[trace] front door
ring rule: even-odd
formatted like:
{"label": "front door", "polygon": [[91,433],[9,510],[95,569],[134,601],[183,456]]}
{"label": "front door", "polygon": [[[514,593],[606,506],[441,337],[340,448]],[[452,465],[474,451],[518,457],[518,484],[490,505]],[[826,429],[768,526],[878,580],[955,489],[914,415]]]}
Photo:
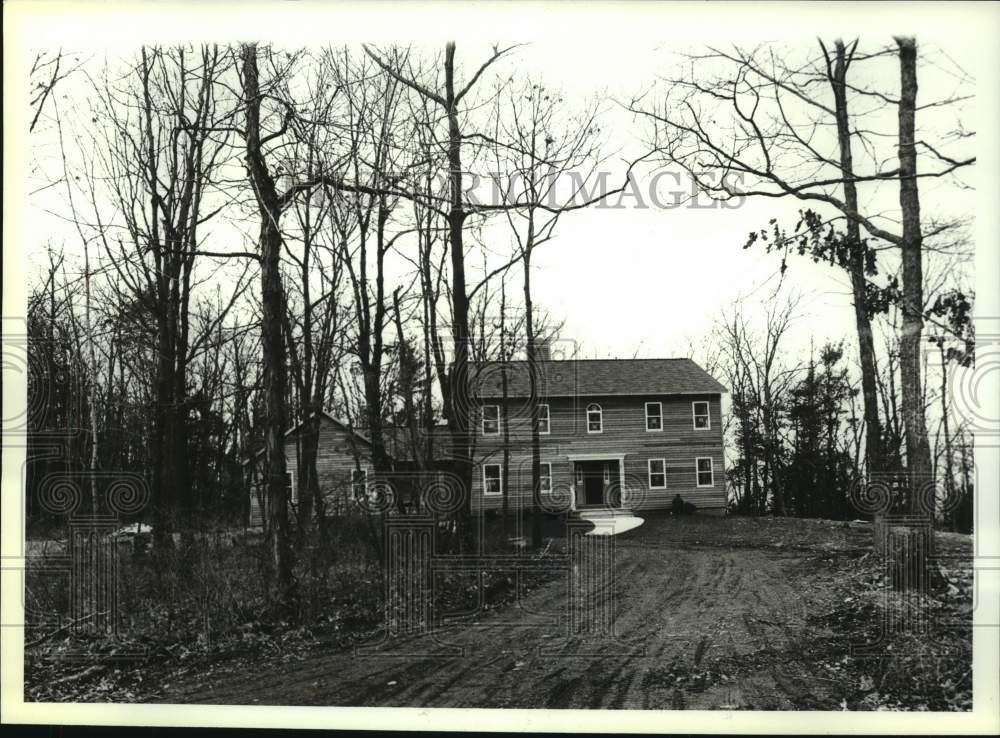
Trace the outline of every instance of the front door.
{"label": "front door", "polygon": [[576,477],[578,493],[578,501],[584,505],[603,505],[607,500],[607,494],[613,480],[617,483],[617,461],[577,461],[576,466]]}
{"label": "front door", "polygon": [[585,504],[590,505],[599,505],[603,503],[604,497],[604,481],[603,476],[600,471],[590,471],[584,473],[585,497]]}

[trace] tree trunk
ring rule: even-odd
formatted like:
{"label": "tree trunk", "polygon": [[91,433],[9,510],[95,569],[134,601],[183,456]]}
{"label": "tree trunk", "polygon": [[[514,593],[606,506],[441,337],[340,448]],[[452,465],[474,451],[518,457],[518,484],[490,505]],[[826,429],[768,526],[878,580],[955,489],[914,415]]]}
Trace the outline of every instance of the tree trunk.
{"label": "tree trunk", "polygon": [[410,491],[410,509],[413,514],[419,514],[421,506],[420,500],[421,490],[426,481],[427,466],[421,450],[421,443],[417,409],[414,397],[417,391],[416,363],[414,353],[406,340],[402,323],[399,295],[399,287],[393,293],[394,320],[397,334],[399,387],[398,393],[402,399],[404,419],[409,439],[411,458],[418,472],[417,477],[412,479],[405,485]]}
{"label": "tree trunk", "polygon": [[99,513],[99,506],[97,482],[97,470],[99,459],[99,445],[97,411],[97,375],[98,371],[94,346],[94,336],[91,315],[91,286],[89,262],[89,247],[84,241],[85,320],[88,355],[87,359],[89,376],[87,382],[89,393],[90,441],[90,455],[88,467],[90,474],[90,513],[93,518],[97,518]]}
{"label": "tree trunk", "polygon": [[[531,249],[529,245],[524,254],[524,278],[525,324],[527,362],[529,373],[529,402],[531,410],[531,481],[532,503],[532,527],[531,532],[533,549],[541,548],[542,542],[540,492],[540,442],[538,400],[538,372],[533,321],[533,306],[531,294],[530,268],[531,262]],[[529,234],[529,244],[533,234]]]}
{"label": "tree trunk", "polygon": [[317,464],[320,424],[320,403],[308,401],[303,405],[304,417],[300,439],[300,455],[298,469],[300,478],[297,482],[299,494],[298,500],[297,521],[299,528],[299,542],[304,545],[308,540],[313,526],[313,503],[319,496]]}
{"label": "tree trunk", "polygon": [[[297,532],[297,543],[301,551],[311,540],[314,499],[319,496],[317,461],[322,400],[317,394],[314,375],[313,310],[309,278],[312,265],[310,261],[313,236],[311,209],[307,203],[302,217],[303,233],[303,252],[301,264],[302,314],[302,341],[301,364],[294,375],[300,392],[302,416],[302,430],[299,435],[298,476],[298,503],[296,512]],[[292,340],[290,329],[287,339]],[[292,348],[292,357],[297,355]]]}
{"label": "tree trunk", "polygon": [[774,420],[773,400],[771,390],[771,381],[769,375],[765,377],[763,392],[763,408],[762,413],[764,436],[764,471],[763,478],[766,485],[770,488],[772,495],[772,513],[779,517],[785,515],[785,504],[784,495],[777,467],[776,456],[777,443]]}
{"label": "tree trunk", "polygon": [[901,88],[898,114],[899,128],[898,152],[900,177],[899,199],[902,215],[902,275],[903,279],[902,332],[900,339],[900,372],[911,513],[928,515],[933,520],[933,509],[921,509],[920,488],[930,481],[930,452],[922,394],[921,369],[921,345],[923,322],[922,246],[915,138],[915,118],[917,87],[916,64],[917,51],[914,38],[896,38],[899,49]]}
{"label": "tree trunk", "polygon": [[[372,448],[372,465],[377,483],[389,484],[386,474],[392,470],[392,461],[385,446],[385,432],[382,411],[383,400],[381,384],[383,353],[383,331],[386,318],[384,271],[385,239],[385,228],[390,214],[384,196],[379,196],[376,217],[376,234],[375,314],[367,319],[368,324],[360,343],[364,347],[362,359],[364,377],[368,430]],[[395,494],[397,509],[401,514],[405,512],[405,505],[401,495]],[[361,295],[367,295],[367,286],[365,276],[368,270],[362,269]],[[370,311],[365,311],[365,316],[370,316]],[[361,258],[366,258],[364,249]]]}
{"label": "tree trunk", "polygon": [[754,453],[751,462],[752,486],[753,490],[754,514],[758,516],[763,515],[766,511],[766,500],[761,494],[758,462]]}
{"label": "tree trunk", "polygon": [[[169,278],[171,273],[161,239],[160,195],[154,134],[152,94],[150,88],[150,76],[153,64],[144,46],[142,53],[142,114],[145,119],[145,173],[151,212],[149,241],[154,258],[155,274],[151,286],[156,291],[157,361],[155,396],[156,447],[153,455],[154,543],[157,550],[163,551],[172,546],[177,489],[176,471],[179,460],[175,459],[176,441],[176,400],[174,396],[176,359],[175,354],[176,340],[171,331]],[[163,228],[169,229],[164,221]]]}
{"label": "tree trunk", "polygon": [[288,503],[285,488],[286,465],[284,445],[287,372],[283,329],[286,307],[280,272],[280,252],[282,241],[279,225],[281,207],[275,184],[267,168],[262,149],[260,130],[260,98],[256,46],[249,44],[242,47],[242,65],[246,127],[246,160],[261,218],[259,240],[262,294],[262,343],[264,370],[266,421],[265,426],[267,489],[272,574],[271,593],[274,602],[284,611],[290,611],[294,596],[292,551],[289,538]]}
{"label": "tree trunk", "polygon": [[[954,505],[954,485],[953,452],[949,421],[948,395],[947,388],[948,378],[947,355],[942,338],[939,346],[941,362],[941,396],[942,428],[944,439],[945,469],[944,473],[945,505]],[[954,524],[954,509],[951,516]]]}
{"label": "tree trunk", "polygon": [[510,447],[508,385],[507,362],[506,317],[506,297],[505,282],[501,282],[500,324],[500,349],[502,401],[501,420],[503,424],[503,460],[502,489],[502,534],[505,540],[508,534]]}
{"label": "tree trunk", "polygon": [[959,446],[961,459],[960,466],[962,476],[961,497],[954,514],[956,531],[964,533],[973,533],[973,504],[972,497],[974,491],[971,472],[970,445],[973,439],[966,439],[963,432]]}
{"label": "tree trunk", "polygon": [[898,37],[901,82],[898,149],[900,178],[899,198],[902,214],[902,241],[903,321],[900,342],[900,373],[909,488],[909,512],[929,523],[930,530],[926,537],[914,536],[927,544],[910,548],[910,560],[905,562],[909,571],[914,572],[906,581],[921,589],[937,586],[940,582],[939,572],[933,564],[934,548],[933,530],[935,510],[929,441],[927,433],[921,375],[921,355],[923,322],[922,239],[917,173],[915,122],[917,86],[916,65],[916,46],[914,38]]}
{"label": "tree trunk", "polygon": [[173,459],[173,399],[172,354],[165,324],[165,317],[157,315],[157,362],[155,386],[155,402],[153,472],[153,527],[154,551],[165,552],[172,544],[173,517],[174,511],[173,499],[176,486],[173,475],[176,465]]}
{"label": "tree trunk", "polygon": [[[847,218],[847,233],[851,254],[849,270],[852,290],[861,372],[865,425],[866,467],[870,478],[882,470],[881,434],[876,383],[875,354],[873,335],[867,304],[864,250],[861,241],[859,224],[855,218]],[[858,213],[858,197],[854,174],[846,88],[846,74],[849,63],[843,41],[838,39],[835,44],[836,56],[833,84],[840,156],[840,164],[844,181],[845,204],[851,212]]]}
{"label": "tree trunk", "polygon": [[177,366],[174,371],[172,452],[170,458],[173,469],[173,479],[176,486],[176,525],[180,532],[183,550],[190,551],[193,544],[196,522],[190,468],[188,461],[188,408],[186,392],[186,370],[183,365],[186,347],[180,346],[177,351]]}
{"label": "tree trunk", "polygon": [[460,509],[461,540],[466,549],[472,549],[471,507],[472,465],[470,427],[471,401],[468,374],[469,339],[468,314],[469,310],[464,261],[464,224],[465,218],[461,153],[461,130],[459,125],[454,76],[455,42],[447,42],[445,57],[446,106],[448,124],[448,154],[450,189],[450,204],[448,216],[448,226],[452,283],[452,314],[453,367],[449,378],[451,405],[448,422],[453,442],[455,465],[463,490],[463,503]]}
{"label": "tree trunk", "polygon": [[[424,286],[422,298],[423,322],[423,348],[424,364],[423,387],[423,425],[425,437],[423,450],[424,468],[429,469],[434,468],[434,443],[435,421],[433,407],[433,374],[432,370],[434,359],[431,343],[435,332],[433,326],[437,322],[431,302],[431,286],[429,268],[429,254],[430,246],[428,245],[427,277]],[[421,261],[422,281],[423,279],[424,263],[422,254]]]}

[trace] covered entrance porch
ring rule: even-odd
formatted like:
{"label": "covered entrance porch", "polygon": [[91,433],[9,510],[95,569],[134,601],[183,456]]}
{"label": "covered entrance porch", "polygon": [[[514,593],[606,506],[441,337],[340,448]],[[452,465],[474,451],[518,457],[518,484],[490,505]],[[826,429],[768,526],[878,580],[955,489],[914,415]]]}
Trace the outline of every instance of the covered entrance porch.
{"label": "covered entrance porch", "polygon": [[571,463],[573,476],[572,489],[573,510],[603,508],[624,509],[622,492],[625,488],[624,465],[624,454],[593,453],[595,454],[571,454],[567,456]]}

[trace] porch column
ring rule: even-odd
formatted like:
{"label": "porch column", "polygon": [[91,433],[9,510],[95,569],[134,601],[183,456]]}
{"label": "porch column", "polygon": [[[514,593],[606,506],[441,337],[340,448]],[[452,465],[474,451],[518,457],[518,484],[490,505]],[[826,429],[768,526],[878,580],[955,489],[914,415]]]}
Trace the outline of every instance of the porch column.
{"label": "porch column", "polygon": [[620,484],[620,509],[625,509],[625,504],[624,504],[626,488],[625,487],[624,460],[624,455],[622,455],[619,460]]}

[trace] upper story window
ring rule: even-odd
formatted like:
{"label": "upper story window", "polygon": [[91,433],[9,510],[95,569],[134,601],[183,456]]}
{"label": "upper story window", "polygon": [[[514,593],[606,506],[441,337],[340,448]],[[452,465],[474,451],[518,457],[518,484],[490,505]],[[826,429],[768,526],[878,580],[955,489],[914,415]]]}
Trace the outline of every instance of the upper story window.
{"label": "upper story window", "polygon": [[498,405],[484,405],[482,411],[482,433],[484,436],[493,435],[499,435],[500,429],[500,409]]}
{"label": "upper story window", "polygon": [[502,492],[502,473],[500,464],[485,464],[483,467],[483,485],[484,495],[500,495]]}
{"label": "upper story window", "polygon": [[662,404],[659,402],[647,402],[645,405],[646,431],[650,432],[655,432],[662,431],[663,427],[662,416]]}
{"label": "upper story window", "polygon": [[537,407],[537,411],[539,434],[544,435],[550,434],[550,410],[548,404],[539,404]]}
{"label": "upper story window", "polygon": [[590,404],[587,408],[587,433],[603,433],[603,416],[601,406],[597,404]]}
{"label": "upper story window", "polygon": [[692,403],[693,419],[693,425],[694,429],[710,429],[710,425],[709,402],[705,401],[697,401]]}

